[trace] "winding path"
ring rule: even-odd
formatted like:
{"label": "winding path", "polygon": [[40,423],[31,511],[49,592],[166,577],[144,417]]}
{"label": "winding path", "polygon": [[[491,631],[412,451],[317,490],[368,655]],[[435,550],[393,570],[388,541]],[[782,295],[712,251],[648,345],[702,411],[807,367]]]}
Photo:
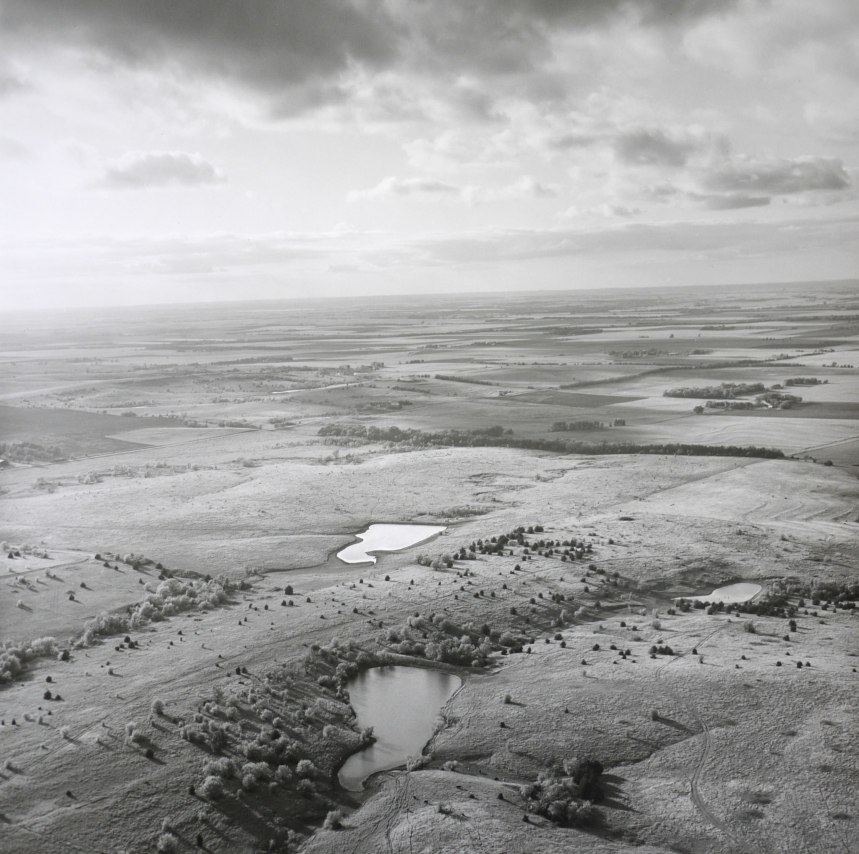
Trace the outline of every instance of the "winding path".
{"label": "winding path", "polygon": [[[699,784],[710,755],[712,748],[712,738],[710,728],[698,712],[695,706],[673,691],[667,684],[664,689],[686,708],[688,712],[698,725],[702,736],[702,750],[689,781],[690,785],[690,798],[698,810],[708,823],[721,832],[730,840],[734,841],[729,827],[711,809],[701,794]],[[656,669],[655,678],[658,681],[666,667],[683,657],[683,653],[674,656],[667,662]],[[706,635],[698,644],[699,647],[706,643],[709,639],[724,628],[724,623]]]}

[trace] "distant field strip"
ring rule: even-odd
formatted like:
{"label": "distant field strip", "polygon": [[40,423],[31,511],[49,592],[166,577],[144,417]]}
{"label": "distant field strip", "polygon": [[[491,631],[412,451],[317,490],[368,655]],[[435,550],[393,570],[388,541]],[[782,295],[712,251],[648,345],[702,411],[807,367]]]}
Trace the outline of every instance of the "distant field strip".
{"label": "distant field strip", "polygon": [[620,396],[559,391],[531,391],[515,395],[516,401],[525,401],[533,403],[565,406],[575,408],[593,408],[636,401],[643,398],[636,396]]}

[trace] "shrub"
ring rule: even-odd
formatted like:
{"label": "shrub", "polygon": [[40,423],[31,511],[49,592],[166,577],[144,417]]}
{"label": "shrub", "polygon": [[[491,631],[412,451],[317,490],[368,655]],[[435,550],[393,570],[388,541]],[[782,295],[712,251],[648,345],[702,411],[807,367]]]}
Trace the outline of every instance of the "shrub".
{"label": "shrub", "polygon": [[229,758],[223,757],[207,763],[204,769],[204,773],[208,776],[216,776],[225,779],[232,779],[236,777],[238,772],[235,763]]}
{"label": "shrub", "polygon": [[296,775],[303,779],[308,779],[316,775],[317,770],[313,762],[307,759],[301,759],[296,766]]}
{"label": "shrub", "polygon": [[162,700],[158,699],[154,699],[151,705],[151,709],[152,713],[158,716],[162,716],[164,713],[164,705]]}
{"label": "shrub", "polygon": [[337,809],[328,812],[325,818],[323,825],[324,828],[330,830],[338,830],[342,828],[342,824],[343,814],[341,810]]}
{"label": "shrub", "polygon": [[749,620],[743,623],[743,629],[746,633],[755,634],[756,632],[756,627],[754,621]]}
{"label": "shrub", "polygon": [[179,849],[178,839],[171,833],[165,832],[160,835],[157,842],[157,851],[160,854],[176,854]]}
{"label": "shrub", "polygon": [[199,788],[200,793],[209,800],[216,801],[224,797],[225,792],[221,778],[211,775],[205,778]]}
{"label": "shrub", "polygon": [[504,703],[507,704],[511,704],[512,702],[512,698],[510,694],[509,693],[504,695]]}

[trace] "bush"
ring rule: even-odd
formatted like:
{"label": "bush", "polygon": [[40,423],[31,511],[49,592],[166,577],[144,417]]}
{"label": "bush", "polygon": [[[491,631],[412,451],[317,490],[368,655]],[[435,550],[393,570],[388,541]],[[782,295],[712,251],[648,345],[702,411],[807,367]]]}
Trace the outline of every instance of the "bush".
{"label": "bush", "polygon": [[296,772],[297,776],[304,779],[308,779],[316,775],[317,770],[313,762],[307,759],[301,759],[296,766]]}
{"label": "bush", "polygon": [[152,700],[151,709],[152,713],[158,716],[162,716],[164,713],[164,706],[163,702],[159,699]]}
{"label": "bush", "polygon": [[328,812],[325,818],[323,825],[324,828],[330,830],[338,830],[342,828],[342,824],[343,814],[341,810],[337,809]]}
{"label": "bush", "polygon": [[209,800],[216,801],[224,797],[225,792],[223,784],[220,778],[211,774],[205,778],[199,789],[200,793]]}
{"label": "bush", "polygon": [[166,832],[160,835],[157,842],[157,851],[160,854],[176,854],[179,850],[179,845],[178,840],[172,833]]}

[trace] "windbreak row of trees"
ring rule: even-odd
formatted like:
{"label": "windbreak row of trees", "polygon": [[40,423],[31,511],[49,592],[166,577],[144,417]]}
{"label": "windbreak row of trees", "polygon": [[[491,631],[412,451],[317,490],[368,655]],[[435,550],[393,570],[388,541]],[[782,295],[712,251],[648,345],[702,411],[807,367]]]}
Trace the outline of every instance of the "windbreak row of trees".
{"label": "windbreak row of trees", "polygon": [[678,387],[665,390],[662,396],[682,398],[711,399],[732,399],[739,396],[764,393],[767,389],[762,382],[755,383],[724,383],[714,386],[692,387]]}
{"label": "windbreak row of trees", "polygon": [[600,430],[606,428],[626,426],[625,419],[617,418],[607,422],[588,419],[581,419],[573,421],[559,421],[553,422],[549,428],[550,432],[584,432]]}
{"label": "windbreak row of trees", "polygon": [[318,432],[319,437],[351,439],[369,442],[387,442],[420,448],[431,447],[501,447],[550,452],[590,455],[619,454],[634,454],[638,453],[668,455],[748,457],[770,459],[784,459],[784,453],[778,449],[753,446],[720,445],[716,446],[676,442],[645,444],[628,441],[611,443],[604,441],[598,443],[578,441],[570,439],[514,436],[510,430],[499,435],[489,430],[471,431],[449,430],[437,432],[428,432],[410,428],[367,426],[360,424],[335,423],[322,426]]}

